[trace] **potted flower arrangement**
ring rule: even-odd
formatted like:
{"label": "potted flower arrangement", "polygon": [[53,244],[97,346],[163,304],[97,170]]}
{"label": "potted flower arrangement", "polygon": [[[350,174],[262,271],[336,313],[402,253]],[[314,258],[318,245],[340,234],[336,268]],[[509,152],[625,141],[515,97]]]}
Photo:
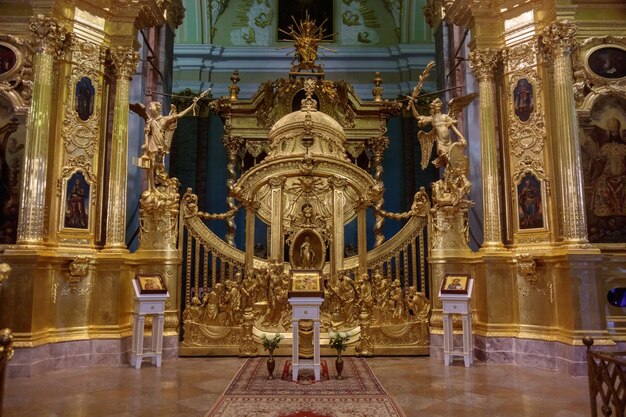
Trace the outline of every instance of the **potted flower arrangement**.
{"label": "potted flower arrangement", "polygon": [[343,378],[341,374],[343,369],[343,360],[341,354],[347,347],[347,343],[349,336],[345,333],[337,333],[331,334],[329,346],[337,351],[337,357],[335,365],[337,372],[337,379],[341,379]]}
{"label": "potted flower arrangement", "polygon": [[282,334],[276,333],[274,337],[270,340],[265,333],[262,337],[263,346],[265,350],[269,351],[269,357],[267,361],[268,375],[269,373],[268,379],[273,379],[273,373],[275,366],[275,361],[273,355],[274,350],[277,348],[280,342],[283,338]]}

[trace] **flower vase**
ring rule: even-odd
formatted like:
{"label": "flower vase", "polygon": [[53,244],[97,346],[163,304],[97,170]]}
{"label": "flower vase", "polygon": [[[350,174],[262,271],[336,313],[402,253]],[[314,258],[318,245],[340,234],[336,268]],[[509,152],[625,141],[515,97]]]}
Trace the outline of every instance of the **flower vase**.
{"label": "flower vase", "polygon": [[268,379],[273,379],[273,373],[275,366],[275,361],[273,355],[273,350],[270,350],[269,353],[269,358],[267,359]]}
{"label": "flower vase", "polygon": [[342,372],[344,364],[341,356],[341,352],[342,351],[338,350],[338,355],[335,363],[335,367],[337,372],[337,379],[339,380],[343,379]]}

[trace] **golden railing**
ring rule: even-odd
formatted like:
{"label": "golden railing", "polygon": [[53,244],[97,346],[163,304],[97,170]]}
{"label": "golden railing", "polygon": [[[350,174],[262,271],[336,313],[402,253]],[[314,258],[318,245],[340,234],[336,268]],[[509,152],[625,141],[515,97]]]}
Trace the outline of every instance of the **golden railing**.
{"label": "golden railing", "polygon": [[587,347],[587,355],[588,377],[590,398],[591,412],[591,417],[598,417],[598,408],[603,416],[625,417],[626,408],[626,359],[626,352],[595,352],[591,350],[594,340],[590,337],[584,337],[583,342]]}
{"label": "golden railing", "polygon": [[[198,210],[194,206],[192,210],[188,208],[186,200],[197,201],[195,194],[189,198],[183,198],[181,205],[182,226],[179,249],[184,259],[183,265],[185,280],[185,307],[192,303],[194,295],[198,296],[213,288],[217,282],[223,282],[228,278],[232,278],[237,271],[244,273],[245,253],[227,243],[208,228],[202,219],[218,217]],[[377,268],[390,279],[398,279],[405,288],[412,286],[422,293],[426,293],[426,243],[425,233],[427,222],[427,216],[412,216],[397,234],[367,253],[367,263],[370,273]],[[344,259],[344,271],[351,275],[356,276],[358,268],[358,255]],[[255,257],[253,264],[255,269],[269,266],[269,260]]]}

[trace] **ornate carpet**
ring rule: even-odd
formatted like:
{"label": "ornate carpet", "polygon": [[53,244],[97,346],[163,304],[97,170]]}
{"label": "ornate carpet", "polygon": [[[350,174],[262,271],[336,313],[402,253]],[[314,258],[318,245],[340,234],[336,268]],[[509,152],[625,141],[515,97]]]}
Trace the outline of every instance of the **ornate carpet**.
{"label": "ornate carpet", "polygon": [[276,358],[275,380],[267,380],[266,357],[249,359],[242,367],[224,393],[213,407],[206,417],[250,417],[254,416],[275,417],[405,417],[404,413],[392,398],[388,395],[374,375],[364,359],[349,357],[344,358],[343,379],[337,381],[334,359],[321,359],[321,382],[315,382],[313,372],[308,370],[300,370],[297,382],[291,382],[291,358]]}

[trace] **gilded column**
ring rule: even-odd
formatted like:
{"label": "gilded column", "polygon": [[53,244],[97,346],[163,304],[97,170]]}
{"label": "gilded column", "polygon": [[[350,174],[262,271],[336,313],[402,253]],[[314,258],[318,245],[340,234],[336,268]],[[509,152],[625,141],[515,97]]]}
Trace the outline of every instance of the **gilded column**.
{"label": "gilded column", "polygon": [[558,194],[561,217],[561,232],[563,240],[566,244],[583,244],[588,242],[583,195],[583,186],[579,138],[577,132],[577,125],[573,87],[573,75],[570,54],[575,44],[576,25],[569,21],[558,21],[545,28],[541,39],[541,43],[552,63],[553,70],[554,102],[553,132],[558,134],[558,140],[554,141],[558,161],[564,167],[560,170],[559,181],[560,189]]}
{"label": "gilded column", "polygon": [[22,178],[19,219],[17,239],[18,244],[26,245],[39,244],[43,243],[45,232],[46,205],[45,203],[48,160],[48,145],[50,141],[50,128],[53,92],[53,80],[54,76],[53,67],[55,55],[61,52],[68,36],[65,30],[50,18],[39,15],[30,21],[30,29],[33,33],[35,42],[35,53],[33,59],[33,81],[31,109],[28,115],[25,154],[24,170]]}
{"label": "gilded column", "polygon": [[332,254],[330,268],[331,266],[331,276],[335,276],[336,272],[343,269],[344,249],[344,215],[345,195],[344,193],[347,182],[345,179],[338,177],[331,177],[329,180],[329,184],[332,188],[333,192],[333,219]]}
{"label": "gilded column", "polygon": [[498,167],[497,140],[495,118],[497,113],[494,80],[494,75],[499,59],[498,50],[488,49],[476,49],[470,53],[470,67],[479,83],[480,105],[481,151],[483,202],[484,239],[482,247],[485,250],[499,250],[504,249],[502,241],[502,227],[500,213],[500,191],[498,185]]}
{"label": "gilded column", "polygon": [[246,226],[245,237],[246,241],[245,254],[245,269],[246,273],[253,269],[254,253],[255,221],[256,217],[256,213],[260,205],[256,202],[249,202],[245,204],[246,212]]}
{"label": "gilded column", "polygon": [[357,227],[358,231],[357,242],[357,246],[359,261],[359,274],[367,273],[367,237],[366,216],[366,212],[367,206],[363,204],[357,207]]}
{"label": "gilded column", "polygon": [[[373,153],[372,165],[375,172],[373,176],[384,190],[382,179],[382,177],[384,170],[382,165],[383,155],[389,144],[389,139],[385,136],[370,138],[369,144]],[[375,238],[375,247],[379,246],[386,240],[382,230],[384,223],[384,217],[377,213],[384,208],[384,202],[383,193],[381,193],[379,198],[375,203],[375,209],[376,209],[374,230]]]}
{"label": "gilded column", "polygon": [[269,182],[271,189],[271,209],[272,207],[270,222],[270,246],[269,259],[283,261],[284,240],[283,225],[283,188],[285,184],[285,177],[279,177],[277,178],[270,178]]}
{"label": "gilded column", "polygon": [[[227,152],[227,166],[228,176],[227,183],[228,195],[226,201],[228,210],[236,209],[235,200],[231,193],[232,190],[236,181],[236,173],[235,168],[238,154],[244,139],[228,134],[223,137],[223,142]],[[235,239],[236,227],[234,215],[226,219],[227,229],[225,239],[228,244],[235,247]]]}
{"label": "gilded column", "polygon": [[113,251],[126,250],[125,237],[127,176],[129,100],[130,81],[137,67],[139,56],[137,51],[131,47],[119,46],[111,50],[111,58],[116,78],[115,105],[112,135],[110,169],[105,250]]}

